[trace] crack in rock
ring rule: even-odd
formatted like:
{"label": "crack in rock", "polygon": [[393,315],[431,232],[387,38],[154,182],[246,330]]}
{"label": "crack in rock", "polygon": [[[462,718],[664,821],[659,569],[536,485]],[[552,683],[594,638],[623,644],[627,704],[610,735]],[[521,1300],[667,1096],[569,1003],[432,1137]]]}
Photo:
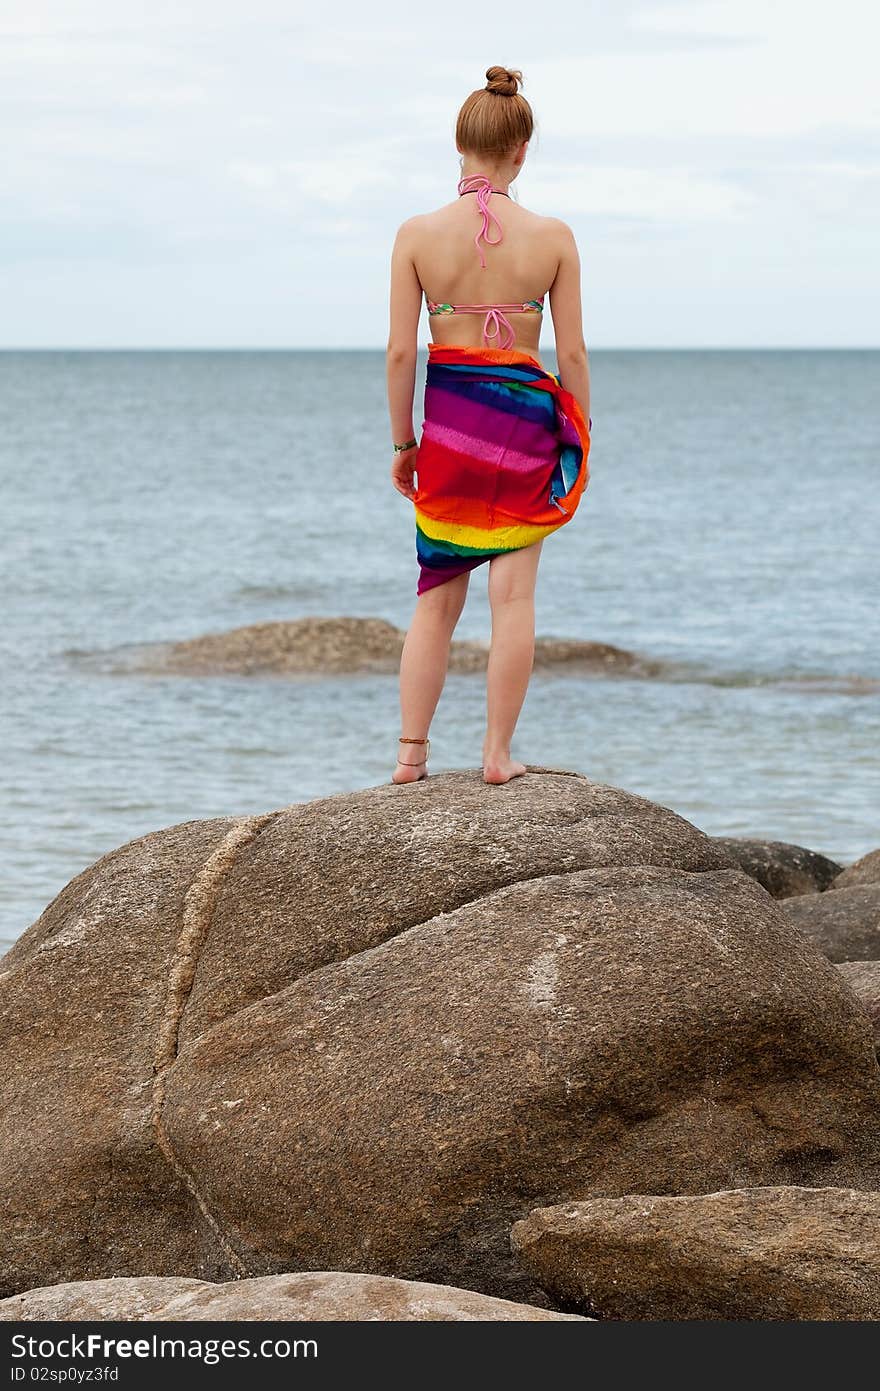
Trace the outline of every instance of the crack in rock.
{"label": "crack in rock", "polygon": [[169,973],[166,1001],[157,1036],[153,1067],[152,1102],[152,1124],[157,1144],[173,1171],[188,1189],[212,1231],[233,1272],[240,1278],[250,1273],[229,1242],[199,1189],[195,1177],[178,1158],[164,1123],[167,1072],[177,1058],[181,1023],[191,992],[201,951],[208,934],[221,887],[240,851],[285,809],[256,816],[240,818],[200,868],[188,888],[184,902],[179,935]]}

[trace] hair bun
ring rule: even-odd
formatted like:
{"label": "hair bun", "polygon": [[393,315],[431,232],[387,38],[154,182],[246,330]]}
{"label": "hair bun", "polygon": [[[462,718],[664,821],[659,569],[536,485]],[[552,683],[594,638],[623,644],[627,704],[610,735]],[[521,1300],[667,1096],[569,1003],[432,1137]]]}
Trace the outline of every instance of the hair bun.
{"label": "hair bun", "polygon": [[515,96],[522,81],[522,73],[518,70],[510,70],[501,66],[492,66],[486,72],[487,81],[485,90],[503,96]]}

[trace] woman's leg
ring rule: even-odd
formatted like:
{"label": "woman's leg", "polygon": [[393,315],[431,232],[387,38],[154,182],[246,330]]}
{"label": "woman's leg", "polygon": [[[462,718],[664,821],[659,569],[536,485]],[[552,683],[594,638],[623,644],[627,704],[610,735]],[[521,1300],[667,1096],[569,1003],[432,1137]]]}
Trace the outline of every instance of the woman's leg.
{"label": "woman's leg", "polygon": [[535,625],[534,593],[542,540],[522,549],[492,558],[489,563],[488,591],[492,617],[492,637],[487,673],[487,726],[483,749],[483,774],[485,782],[502,783],[525,772],[525,765],[510,758],[510,745],[528,686],[534,659]]}
{"label": "woman's leg", "polygon": [[[432,719],[445,682],[451,638],[466,601],[470,571],[418,595],[413,617],[402,649],[400,669],[400,703],[402,732],[406,736],[419,739],[427,737]],[[398,755],[410,767],[398,763],[392,778],[395,783],[413,781],[424,772],[425,744],[398,743]]]}

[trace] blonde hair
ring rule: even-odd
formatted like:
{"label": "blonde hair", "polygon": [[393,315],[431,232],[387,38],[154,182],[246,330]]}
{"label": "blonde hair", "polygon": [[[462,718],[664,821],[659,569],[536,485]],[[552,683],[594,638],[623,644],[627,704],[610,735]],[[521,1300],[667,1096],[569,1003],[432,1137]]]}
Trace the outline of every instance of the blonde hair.
{"label": "blonde hair", "polygon": [[510,70],[501,66],[492,66],[486,71],[487,82],[485,87],[474,91],[467,97],[459,112],[456,125],[456,144],[461,151],[479,156],[501,156],[509,154],[523,142],[531,138],[534,127],[534,118],[530,104],[517,90],[523,79],[520,70]]}

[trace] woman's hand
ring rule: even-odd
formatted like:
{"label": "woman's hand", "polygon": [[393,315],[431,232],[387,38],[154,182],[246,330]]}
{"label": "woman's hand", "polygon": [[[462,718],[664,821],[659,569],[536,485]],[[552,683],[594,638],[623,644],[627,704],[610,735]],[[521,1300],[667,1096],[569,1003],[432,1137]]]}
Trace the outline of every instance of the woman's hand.
{"label": "woman's hand", "polygon": [[413,477],[418,449],[418,444],[410,449],[399,453],[394,456],[391,469],[391,479],[394,486],[402,495],[414,501],[416,496],[416,490],[413,485]]}

